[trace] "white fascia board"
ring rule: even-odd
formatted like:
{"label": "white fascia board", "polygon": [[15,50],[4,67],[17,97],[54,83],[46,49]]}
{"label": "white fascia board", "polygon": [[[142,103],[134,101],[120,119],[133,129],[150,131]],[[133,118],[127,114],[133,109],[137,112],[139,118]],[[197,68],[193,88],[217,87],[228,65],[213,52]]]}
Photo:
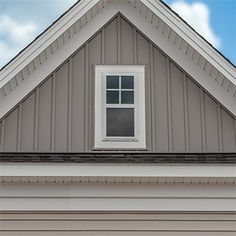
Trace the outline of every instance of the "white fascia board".
{"label": "white fascia board", "polygon": [[191,46],[198,52],[211,64],[229,80],[236,86],[236,68],[232,65],[219,53],[203,39],[196,33],[183,21],[178,17],[160,1],[158,0],[139,0],[146,6],[155,14],[168,25],[182,38]]}
{"label": "white fascia board", "polygon": [[177,177],[188,178],[200,177],[207,178],[236,178],[236,166],[232,165],[217,164],[177,164],[173,165],[148,164],[108,164],[110,163],[102,164],[90,164],[72,163],[74,164],[66,163],[2,163],[0,167],[0,176],[3,177],[15,177],[13,176],[22,177],[26,176],[31,177],[72,177],[120,177],[146,177],[150,178],[155,177],[166,177],[179,178]]}
{"label": "white fascia board", "polygon": [[0,71],[0,88],[4,86],[7,83],[15,76],[26,66],[52,43],[63,33],[79,19],[95,5],[101,0],[82,0],[75,5],[72,9],[57,22],[52,25],[49,29],[34,42],[21,53],[8,65],[4,69]]}

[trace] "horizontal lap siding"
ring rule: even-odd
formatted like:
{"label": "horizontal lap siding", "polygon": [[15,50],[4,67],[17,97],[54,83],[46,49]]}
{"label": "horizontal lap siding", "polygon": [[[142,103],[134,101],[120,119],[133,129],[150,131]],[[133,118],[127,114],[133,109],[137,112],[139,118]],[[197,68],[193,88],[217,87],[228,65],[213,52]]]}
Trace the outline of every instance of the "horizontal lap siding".
{"label": "horizontal lap siding", "polygon": [[134,230],[135,231],[130,231],[126,232],[122,231],[118,232],[110,231],[101,231],[97,232],[91,231],[83,232],[85,231],[61,231],[63,232],[53,231],[49,232],[49,231],[38,232],[32,231],[8,232],[4,232],[2,235],[0,232],[0,236],[33,236],[31,235],[38,236],[78,236],[78,234],[81,236],[133,236],[183,236],[223,236],[221,235],[228,236],[235,236],[235,232],[227,232],[223,231],[219,232],[211,231],[213,232],[206,232],[202,231],[198,232],[180,231],[181,232],[155,231],[151,232],[143,231],[139,232]]}
{"label": "horizontal lap siding", "polygon": [[147,146],[149,151],[160,152],[224,152],[236,150],[236,123],[234,118],[215,101],[169,58],[165,55],[151,42],[121,16],[118,16],[102,29],[59,68],[9,114],[0,122],[0,151],[38,151],[42,152],[53,151],[64,152],[69,151],[80,152],[92,150],[94,142],[94,64],[122,64],[126,65],[139,64],[146,65],[145,83],[146,101],[146,120]]}
{"label": "horizontal lap siding", "polygon": [[[236,230],[236,215],[231,210],[220,212],[220,206],[223,202],[228,205],[230,201],[234,202],[235,192],[232,185],[219,185],[198,184],[194,185],[178,184],[163,185],[149,184],[146,185],[138,184],[39,184],[40,187],[33,184],[19,184],[11,185],[1,184],[0,199],[2,206],[2,212],[0,212],[0,235],[64,235],[110,235],[155,235],[184,235],[188,236],[203,235],[223,235],[230,236],[235,234]],[[202,212],[203,208],[206,213]]]}
{"label": "horizontal lap siding", "polygon": [[48,236],[55,235],[102,235],[117,236],[126,235],[169,236],[184,235],[192,236],[203,235],[210,236],[221,235],[230,236],[235,235],[236,230],[235,225],[235,215],[225,214],[196,214],[192,213],[188,214],[170,214],[160,214],[154,213],[150,214],[140,213],[122,213],[118,214],[113,213],[105,214],[100,213],[94,214],[81,214],[75,213],[53,214],[49,212],[40,214],[35,213],[27,214],[2,214],[0,219],[5,219],[1,223],[0,235],[12,235],[44,235]]}

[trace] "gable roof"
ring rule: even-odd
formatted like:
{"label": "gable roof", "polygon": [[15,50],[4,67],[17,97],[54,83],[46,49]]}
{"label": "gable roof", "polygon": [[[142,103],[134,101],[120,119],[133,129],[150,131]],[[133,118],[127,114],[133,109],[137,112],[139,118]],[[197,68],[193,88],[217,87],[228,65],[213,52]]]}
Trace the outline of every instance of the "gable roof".
{"label": "gable roof", "polygon": [[84,43],[100,28],[115,15],[120,12],[178,64],[229,111],[235,116],[236,114],[236,68],[199,35],[165,4],[161,1],[149,0],[132,0],[128,1],[102,0],[81,0],[72,7],[37,38],[0,71],[0,118],[6,114],[57,67],[65,60],[79,47]]}

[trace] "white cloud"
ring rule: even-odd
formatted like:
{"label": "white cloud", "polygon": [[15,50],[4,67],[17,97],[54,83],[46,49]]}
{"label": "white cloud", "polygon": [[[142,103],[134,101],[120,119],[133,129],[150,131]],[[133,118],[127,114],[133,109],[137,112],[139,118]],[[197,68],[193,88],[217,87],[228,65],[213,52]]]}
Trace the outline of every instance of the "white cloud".
{"label": "white cloud", "polygon": [[15,41],[19,41],[26,40],[30,34],[31,35],[34,32],[36,28],[35,24],[31,23],[27,23],[21,24],[14,20],[8,16],[4,16],[0,18],[0,35],[5,35],[5,37],[9,37],[10,40]]}
{"label": "white cloud", "polygon": [[198,2],[191,4],[189,4],[182,0],[178,0],[171,4],[171,8],[178,14],[191,26],[208,41],[215,47],[218,48],[220,47],[220,37],[216,36],[210,24],[210,11],[207,5],[203,3]]}
{"label": "white cloud", "polygon": [[20,23],[16,21],[10,17],[5,15],[5,16],[0,17],[0,59],[1,57],[0,63],[0,67],[2,67],[8,61],[12,58],[23,48],[32,40],[35,35],[37,28],[35,24],[31,22],[21,23]]}
{"label": "white cloud", "polygon": [[36,35],[40,33],[44,30],[54,21],[78,0],[49,0],[51,1],[43,0],[12,0],[10,1],[6,1],[2,3],[2,7],[0,9],[0,70],[2,66],[3,66],[20,51],[30,43],[34,39]]}

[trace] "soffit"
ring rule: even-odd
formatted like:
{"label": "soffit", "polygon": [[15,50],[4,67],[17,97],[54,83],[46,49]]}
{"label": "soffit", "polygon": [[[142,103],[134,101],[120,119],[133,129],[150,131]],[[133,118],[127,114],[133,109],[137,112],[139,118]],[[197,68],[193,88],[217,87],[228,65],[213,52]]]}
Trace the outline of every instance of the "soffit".
{"label": "soffit", "polygon": [[43,183],[57,183],[61,184],[76,183],[87,183],[118,184],[123,184],[127,183],[132,184],[140,184],[144,183],[148,184],[152,183],[157,184],[165,184],[169,183],[178,184],[235,184],[236,177],[235,172],[235,166],[221,164],[217,165],[195,164],[180,164],[176,165],[162,164],[129,164],[125,163],[121,164],[117,163],[107,163],[106,165],[97,163],[92,164],[66,163],[63,164],[59,163],[2,163],[1,168],[0,183],[17,183],[21,184],[30,183],[38,184]]}

